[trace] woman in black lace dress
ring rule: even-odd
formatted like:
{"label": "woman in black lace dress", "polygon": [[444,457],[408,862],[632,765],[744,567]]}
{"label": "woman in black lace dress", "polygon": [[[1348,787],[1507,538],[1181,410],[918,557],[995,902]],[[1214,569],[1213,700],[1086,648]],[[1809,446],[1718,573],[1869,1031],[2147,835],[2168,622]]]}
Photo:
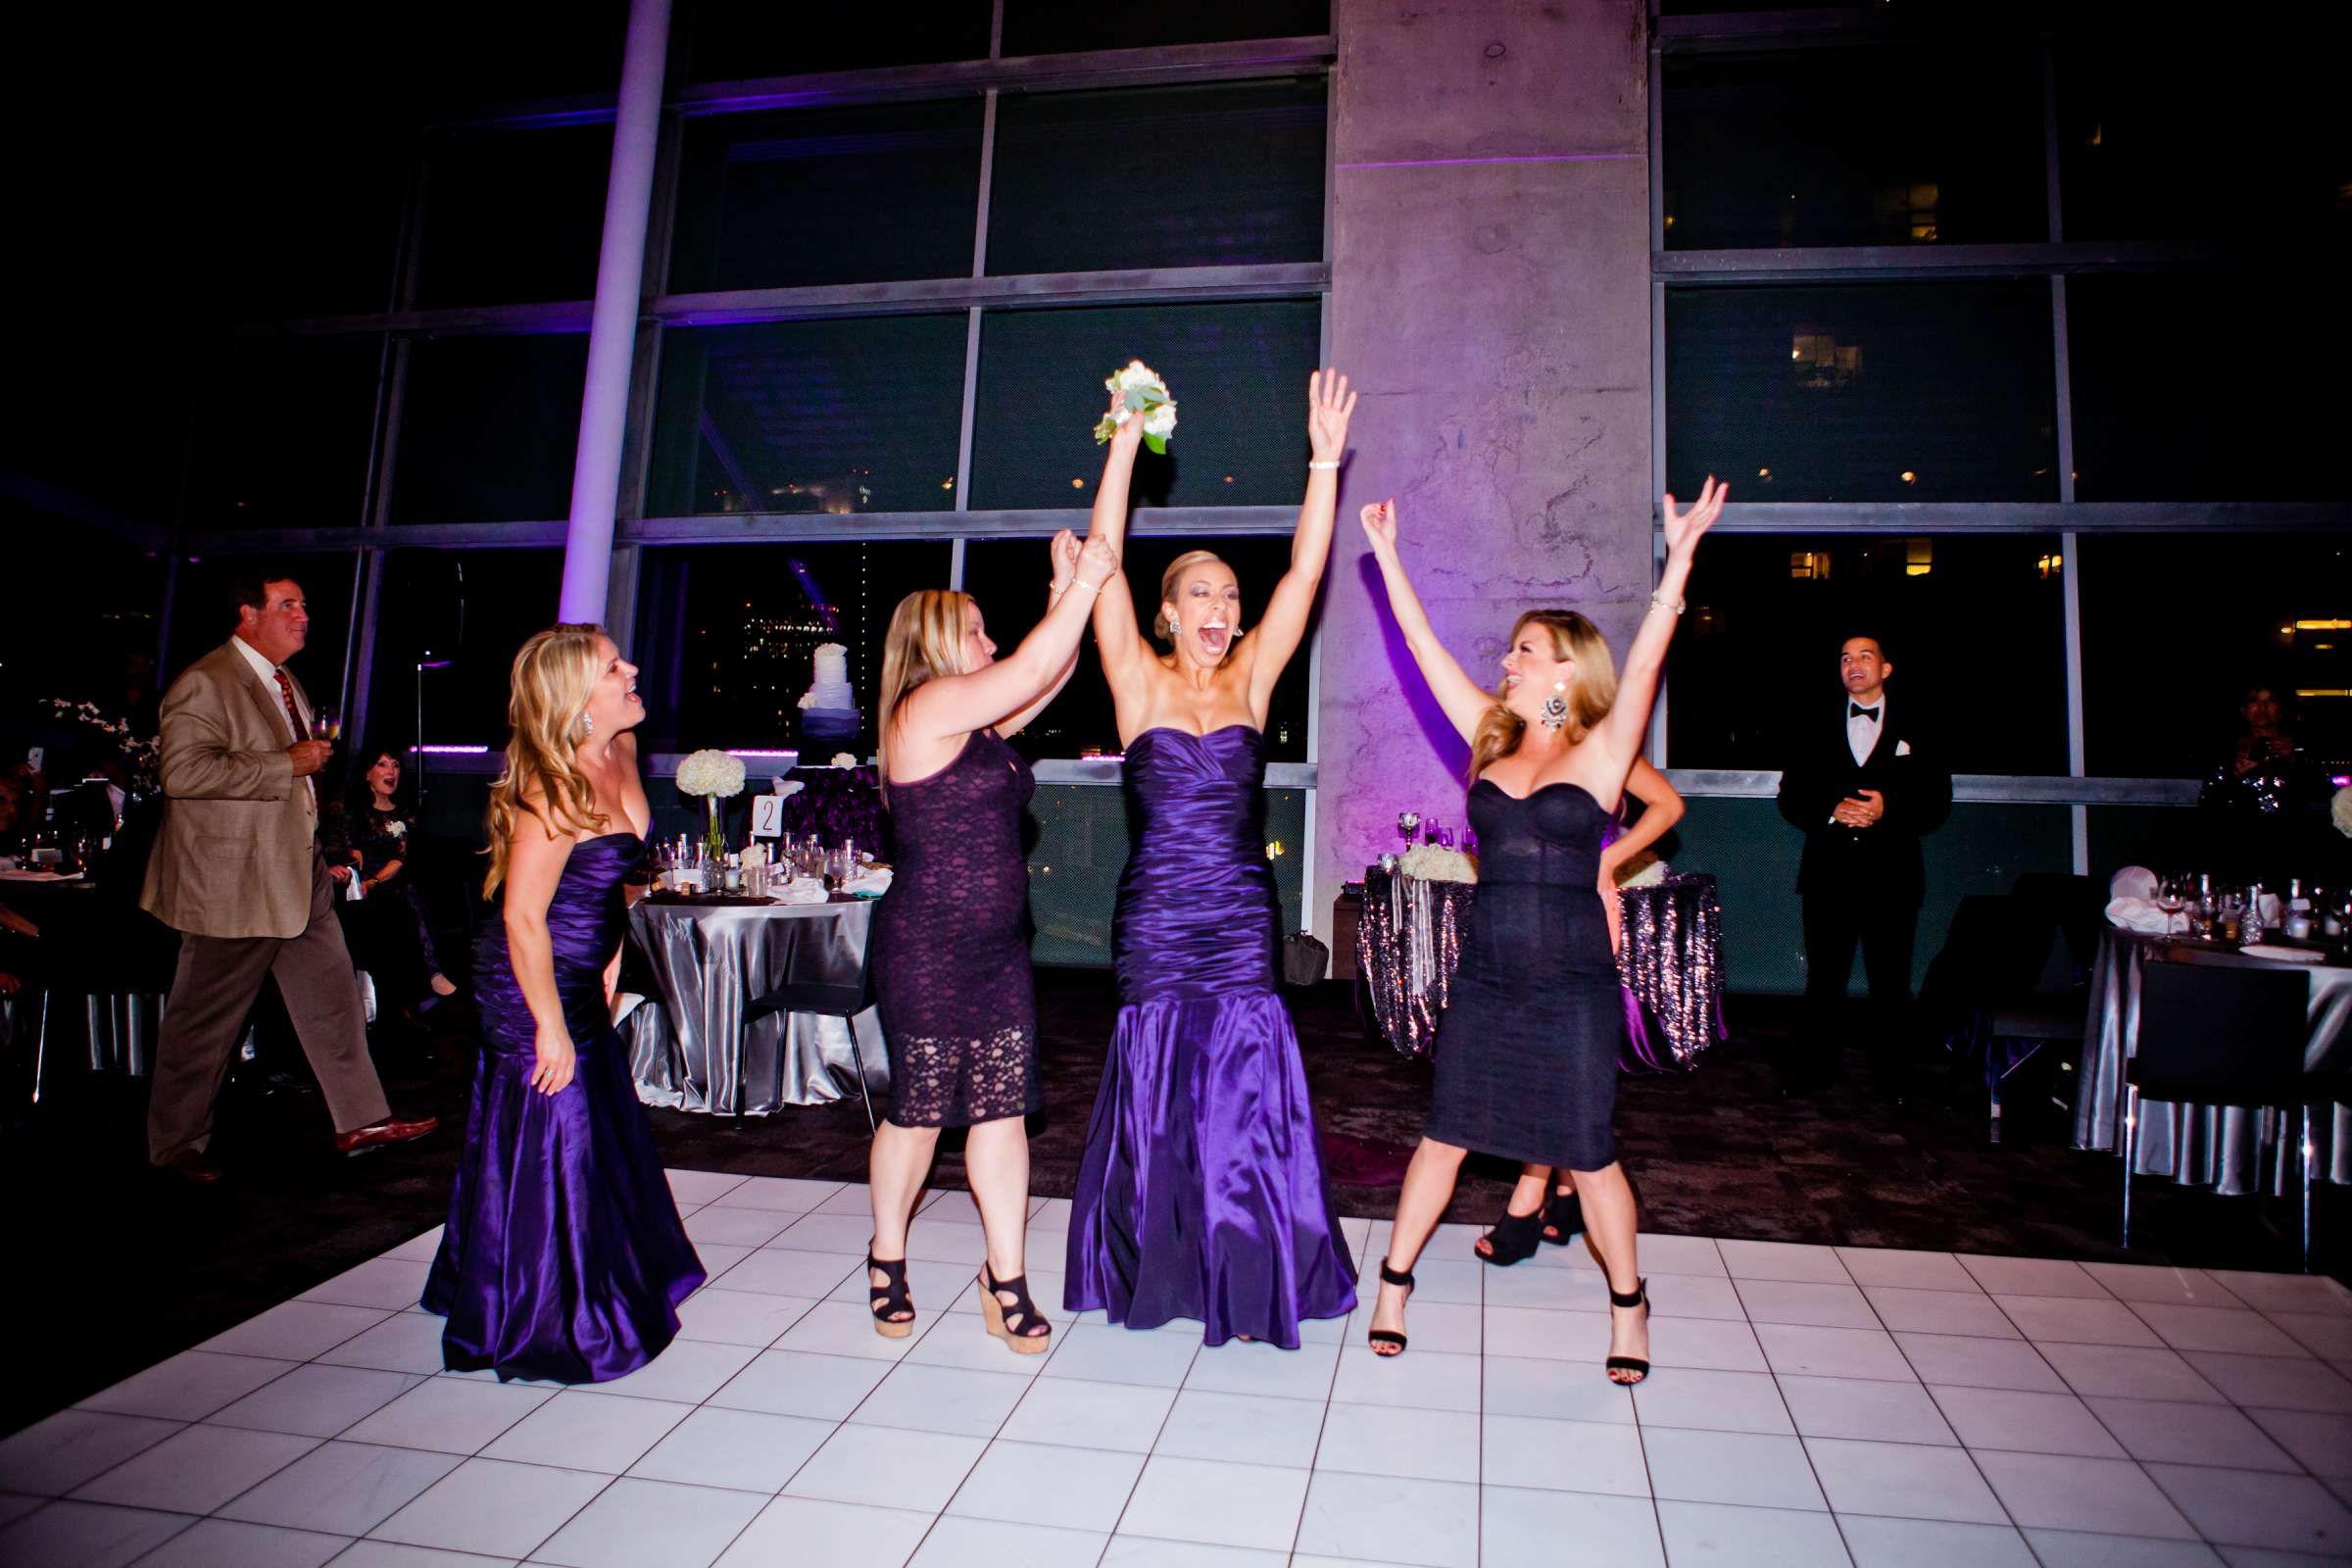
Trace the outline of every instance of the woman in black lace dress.
{"label": "woman in black lace dress", "polygon": [[325,858],[338,883],[358,881],[361,901],[339,905],[356,961],[376,982],[379,1015],[398,1009],[421,1012],[455,992],[455,986],[442,972],[414,876],[414,814],[397,796],[403,776],[402,759],[389,749],[372,751],[338,811],[330,812],[323,826]]}
{"label": "woman in black lace dress", "polygon": [[1105,507],[1122,513],[1140,421],[1116,439],[1084,547],[1066,530],[1054,541],[1049,612],[1013,653],[999,662],[976,603],[960,592],[924,589],[902,600],[887,631],[880,695],[881,770],[896,842],[894,883],[876,910],[872,946],[878,1000],[891,1059],[893,1090],[889,1120],[875,1135],[869,1163],[874,1234],[868,1256],[870,1299],[877,1332],[893,1339],[910,1335],[915,1312],[906,1282],[906,1236],[943,1127],[968,1127],[964,1162],[986,1234],[987,1258],[980,1272],[985,1326],[1018,1353],[1042,1352],[1051,1332],[1025,1285],[1024,1235],[1029,1194],[1025,1117],[1042,1107],[1027,927],[1027,871],[1020,831],[1033,777],[1004,738],[1032,719],[1067,681],[1098,592],[1117,569],[1117,555],[1099,535]]}

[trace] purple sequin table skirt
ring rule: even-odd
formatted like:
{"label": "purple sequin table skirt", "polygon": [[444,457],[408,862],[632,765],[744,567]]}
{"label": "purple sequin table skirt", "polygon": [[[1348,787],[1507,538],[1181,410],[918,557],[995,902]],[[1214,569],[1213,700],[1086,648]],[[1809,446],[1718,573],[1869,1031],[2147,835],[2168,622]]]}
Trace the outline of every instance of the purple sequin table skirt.
{"label": "purple sequin table skirt", "polygon": [[[1669,876],[1659,883],[1620,891],[1624,943],[1617,960],[1625,993],[1628,1040],[1622,1065],[1629,1073],[1689,1069],[1701,1050],[1728,1035],[1722,1017],[1721,909],[1714,876],[1700,873]],[[1383,1037],[1401,1054],[1427,1057],[1434,1047],[1476,889],[1473,883],[1424,881],[1367,866],[1357,933],[1357,958],[1375,1021]]]}

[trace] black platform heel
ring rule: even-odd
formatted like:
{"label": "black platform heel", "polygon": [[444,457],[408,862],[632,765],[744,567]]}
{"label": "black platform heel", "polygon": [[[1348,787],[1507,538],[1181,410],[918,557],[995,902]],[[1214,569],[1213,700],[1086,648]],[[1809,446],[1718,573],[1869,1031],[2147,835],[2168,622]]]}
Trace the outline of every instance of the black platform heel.
{"label": "black platform heel", "polygon": [[[1645,1380],[1650,1368],[1649,1359],[1611,1354],[1604,1362],[1604,1375],[1624,1371],[1635,1374],[1627,1378],[1610,1377],[1610,1381],[1618,1386],[1631,1388]],[[1621,1294],[1609,1288],[1610,1302],[1613,1309],[1632,1309],[1638,1306],[1643,1310],[1645,1326],[1648,1321],[1649,1302],[1646,1292],[1646,1279],[1641,1279],[1635,1294]]]}
{"label": "black platform heel", "polygon": [[[1026,1288],[1025,1275],[1003,1281],[993,1279],[989,1265],[984,1262],[978,1276],[985,1329],[1002,1340],[1018,1354],[1040,1354],[1047,1348],[1053,1329],[1036,1307]],[[1015,1295],[1016,1300],[1009,1305],[999,1299],[999,1291]],[[1007,1326],[1007,1317],[1019,1318],[1017,1328]]]}
{"label": "black platform heel", "polygon": [[[1404,1352],[1408,1343],[1407,1335],[1400,1331],[1369,1330],[1367,1338],[1372,1353],[1382,1358],[1392,1358]],[[1404,1288],[1408,1301],[1416,1281],[1410,1271],[1397,1272],[1392,1269],[1384,1257],[1378,1269],[1381,1283]],[[1383,1348],[1393,1345],[1393,1349]]]}
{"label": "black platform heel", "polygon": [[[915,1313],[907,1284],[906,1258],[889,1261],[875,1259],[869,1250],[865,1264],[869,1271],[883,1274],[888,1284],[878,1287],[868,1283],[869,1306],[877,1333],[884,1337],[897,1339],[906,1338],[912,1333]],[[903,1311],[908,1315],[903,1319],[896,1318],[895,1314]]]}
{"label": "black platform heel", "polygon": [[1487,1242],[1490,1250],[1481,1251],[1474,1246],[1473,1250],[1483,1261],[1497,1266],[1511,1266],[1533,1255],[1541,1245],[1544,1208],[1521,1216],[1506,1212],[1481,1240]]}
{"label": "black platform heel", "polygon": [[1552,1192],[1543,1211],[1543,1241],[1545,1246],[1567,1246],[1585,1231],[1580,1196],[1572,1190],[1566,1193]]}

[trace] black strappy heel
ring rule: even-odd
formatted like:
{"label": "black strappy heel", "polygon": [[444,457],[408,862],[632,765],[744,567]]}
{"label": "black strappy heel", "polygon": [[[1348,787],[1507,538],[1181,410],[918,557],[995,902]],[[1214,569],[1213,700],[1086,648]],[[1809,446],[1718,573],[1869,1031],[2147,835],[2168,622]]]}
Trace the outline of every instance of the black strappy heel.
{"label": "black strappy heel", "polygon": [[1544,1245],[1567,1246],[1585,1231],[1580,1195],[1573,1190],[1563,1194],[1555,1190],[1550,1196],[1543,1212],[1544,1226],[1542,1239]]}
{"label": "black strappy heel", "polygon": [[[1383,1358],[1392,1358],[1404,1352],[1408,1343],[1407,1335],[1400,1331],[1369,1330],[1367,1338],[1372,1353]],[[1379,1268],[1381,1283],[1404,1288],[1408,1301],[1415,1285],[1414,1275],[1409,1271],[1400,1272],[1393,1270],[1384,1256]],[[1381,1348],[1394,1345],[1393,1351]]]}
{"label": "black strappy heel", "polygon": [[1484,1261],[1496,1266],[1511,1266],[1533,1255],[1541,1245],[1544,1208],[1523,1215],[1514,1215],[1507,1211],[1482,1239],[1487,1242],[1491,1250],[1481,1251],[1474,1246],[1472,1251]]}
{"label": "black strappy heel", "polygon": [[[1604,1362],[1604,1374],[1622,1370],[1634,1373],[1633,1377],[1622,1379],[1611,1377],[1610,1381],[1622,1387],[1632,1387],[1645,1380],[1650,1368],[1649,1359],[1610,1354]],[[1616,1292],[1612,1287],[1609,1291],[1612,1309],[1631,1309],[1637,1307],[1643,1309],[1645,1327],[1648,1320],[1649,1302],[1646,1292],[1646,1279],[1640,1279],[1636,1292],[1629,1295]]]}
{"label": "black strappy heel", "polygon": [[[1038,1311],[1026,1288],[1025,1275],[1003,1281],[994,1280],[986,1261],[978,1274],[985,1327],[989,1333],[1001,1339],[1018,1354],[1041,1354],[1048,1347],[1053,1328]],[[1016,1300],[1008,1306],[998,1298],[999,1291],[1015,1295]],[[1017,1330],[1007,1326],[1008,1315],[1020,1318]]]}
{"label": "black strappy heel", "polygon": [[[908,1289],[906,1258],[889,1261],[875,1259],[869,1251],[865,1261],[869,1272],[869,1308],[873,1315],[875,1329],[881,1336],[896,1339],[906,1338],[912,1333],[915,1313]],[[870,1284],[870,1274],[874,1272],[882,1273],[888,1283],[878,1287]],[[893,1315],[904,1310],[908,1316],[899,1320]]]}

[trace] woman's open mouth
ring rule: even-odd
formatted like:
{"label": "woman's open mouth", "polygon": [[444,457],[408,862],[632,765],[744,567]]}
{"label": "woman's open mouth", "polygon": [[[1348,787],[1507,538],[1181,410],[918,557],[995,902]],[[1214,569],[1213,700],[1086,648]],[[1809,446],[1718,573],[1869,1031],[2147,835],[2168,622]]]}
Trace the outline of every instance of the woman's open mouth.
{"label": "woman's open mouth", "polygon": [[1201,627],[1198,635],[1204,652],[1221,658],[1230,641],[1230,629],[1222,623],[1212,622]]}

